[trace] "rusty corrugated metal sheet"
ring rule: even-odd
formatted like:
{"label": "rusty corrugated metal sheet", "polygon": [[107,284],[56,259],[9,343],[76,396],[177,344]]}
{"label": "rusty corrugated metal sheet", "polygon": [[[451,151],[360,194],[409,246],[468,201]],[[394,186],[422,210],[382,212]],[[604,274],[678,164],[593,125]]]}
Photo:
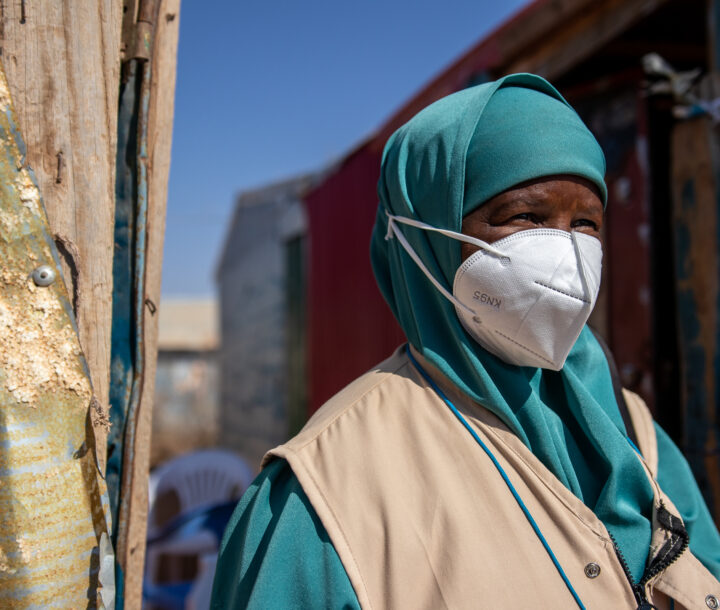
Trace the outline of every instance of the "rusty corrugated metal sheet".
{"label": "rusty corrugated metal sheet", "polygon": [[[101,593],[98,582],[101,565],[112,561],[107,539],[110,529],[107,496],[104,480],[98,471],[91,423],[93,390],[79,341],[72,311],[43,204],[31,170],[25,164],[24,145],[17,126],[4,73],[0,70],[0,301],[0,515],[0,606],[14,608],[49,607],[75,608],[111,606],[112,586]],[[47,286],[37,285],[31,274],[45,264],[58,278]]]}
{"label": "rusty corrugated metal sheet", "polygon": [[305,197],[309,237],[308,302],[309,411],[313,412],[335,393],[365,371],[390,355],[393,349],[405,341],[403,333],[383,299],[375,282],[370,263],[369,244],[377,206],[376,186],[380,169],[380,155],[365,146],[354,154],[334,173]]}

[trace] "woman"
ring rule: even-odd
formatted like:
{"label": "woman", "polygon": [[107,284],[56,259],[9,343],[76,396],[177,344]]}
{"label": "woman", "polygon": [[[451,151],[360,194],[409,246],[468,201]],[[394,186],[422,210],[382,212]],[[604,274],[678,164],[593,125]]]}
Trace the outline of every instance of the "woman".
{"label": "woman", "polygon": [[383,156],[378,213],[371,246],[372,263],[380,289],[408,338],[408,344],[326,403],[296,438],[269,453],[262,473],[240,503],[223,540],[214,589],[215,608],[498,608],[521,607],[554,608],[717,608],[720,595],[720,538],[683,457],[635,395],[624,394],[633,425],[626,429],[603,351],[585,324],[598,292],[602,251],[599,237],[606,197],[604,157],[596,140],[552,85],[534,75],[518,74],[452,94],[425,109],[390,137]]}

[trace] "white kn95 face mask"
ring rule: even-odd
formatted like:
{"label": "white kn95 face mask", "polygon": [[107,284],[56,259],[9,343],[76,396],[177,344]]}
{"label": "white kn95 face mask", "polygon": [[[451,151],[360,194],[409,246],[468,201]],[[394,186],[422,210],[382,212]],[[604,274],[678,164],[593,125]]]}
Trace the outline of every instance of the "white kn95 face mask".
{"label": "white kn95 face mask", "polygon": [[[599,239],[583,233],[549,229],[521,230],[491,244],[463,234],[439,228],[408,218],[388,214],[388,228],[386,239],[395,238],[433,284],[454,306],[460,322],[469,335],[483,347],[504,361],[515,365],[560,370],[594,307],[600,286],[602,262],[602,247]],[[455,274],[452,294],[431,274],[398,227],[399,223],[438,233],[476,246],[480,249],[465,260]]]}

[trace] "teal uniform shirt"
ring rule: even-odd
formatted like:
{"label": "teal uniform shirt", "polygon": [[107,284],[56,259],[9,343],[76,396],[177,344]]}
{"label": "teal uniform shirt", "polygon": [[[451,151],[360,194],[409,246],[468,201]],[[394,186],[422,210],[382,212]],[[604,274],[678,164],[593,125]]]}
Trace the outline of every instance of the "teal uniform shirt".
{"label": "teal uniform shirt", "polygon": [[[277,458],[261,472],[241,500],[230,521],[223,539],[218,560],[211,607],[216,610],[322,609],[356,609],[360,606],[345,570],[323,526],[287,462]],[[690,550],[716,577],[720,579],[720,537],[686,461],[679,450],[660,427],[656,426],[659,457],[659,484],[679,510],[690,535]]]}
{"label": "teal uniform shirt", "polygon": [[251,610],[292,609],[360,609],[359,603],[343,566],[324,528],[288,464],[283,460],[275,460],[262,471],[245,493],[228,524],[220,549],[214,583],[211,607],[216,610],[246,609]]}

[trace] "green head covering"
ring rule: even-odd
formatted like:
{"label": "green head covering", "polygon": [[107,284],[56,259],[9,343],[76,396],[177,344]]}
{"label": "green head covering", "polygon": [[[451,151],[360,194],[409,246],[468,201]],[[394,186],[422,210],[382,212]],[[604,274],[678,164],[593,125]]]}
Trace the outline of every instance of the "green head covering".
{"label": "green head covering", "polygon": [[534,87],[541,83],[547,86],[538,90],[519,86],[501,87],[489,99],[470,141],[466,157],[465,192],[463,203],[463,216],[494,196],[520,183],[539,177],[560,174],[570,174],[585,178],[597,186],[604,205],[608,196],[604,180],[605,160],[600,146],[577,114],[549,84],[536,78]]}
{"label": "green head covering", "polygon": [[[617,540],[636,579],[641,577],[648,552],[653,494],[641,464],[629,443],[615,399],[606,358],[589,329],[584,329],[560,372],[509,365],[486,351],[464,331],[453,308],[394,239],[386,240],[387,213],[413,218],[440,228],[460,232],[463,216],[495,195],[526,180],[560,174],[579,175],[596,185],[604,203],[607,195],[604,182],[605,160],[598,143],[571,107],[545,79],[529,74],[518,74],[452,94],[429,106],[392,134],[385,148],[378,190],[380,202],[371,244],[371,259],[378,286],[412,345],[468,395],[500,417],[562,483],[596,513]],[[461,262],[460,242],[442,235],[402,225],[401,230],[432,274],[452,292],[453,278]]]}

